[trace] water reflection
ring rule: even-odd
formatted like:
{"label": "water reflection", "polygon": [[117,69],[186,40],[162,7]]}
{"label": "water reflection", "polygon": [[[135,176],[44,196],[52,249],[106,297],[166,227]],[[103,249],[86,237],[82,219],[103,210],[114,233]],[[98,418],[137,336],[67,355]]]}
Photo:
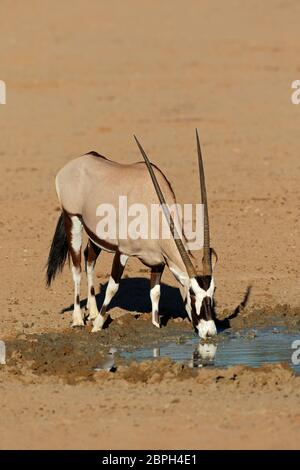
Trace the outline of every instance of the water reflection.
{"label": "water reflection", "polygon": [[[212,343],[203,343],[199,342],[199,343],[195,350],[193,351],[191,359],[188,363],[190,368],[196,367],[196,368],[214,364],[214,360],[217,350],[217,345]],[[153,348],[153,358],[159,358],[161,355],[161,349],[156,347],[157,348]]]}
{"label": "water reflection", "polygon": [[214,360],[217,350],[217,345],[212,343],[199,343],[198,346],[193,353],[191,361],[189,362],[189,366],[192,367],[202,367],[208,365],[212,365],[214,364]]}
{"label": "water reflection", "polygon": [[263,330],[248,330],[226,334],[222,334],[218,336],[217,342],[199,342],[199,339],[191,335],[187,335],[184,341],[179,343],[174,341],[166,344],[162,344],[153,348],[141,348],[132,352],[124,352],[120,355],[130,360],[146,360],[151,358],[168,357],[175,361],[181,362],[193,367],[213,366],[220,368],[236,365],[247,365],[253,367],[258,367],[265,363],[285,363],[289,365],[294,369],[296,373],[300,373],[300,365],[293,363],[291,359],[294,351],[292,347],[293,341],[299,340],[299,332],[294,332],[290,333],[281,328],[272,328]]}
{"label": "water reflection", "polygon": [[153,358],[157,358],[160,357],[160,348],[153,348]]}

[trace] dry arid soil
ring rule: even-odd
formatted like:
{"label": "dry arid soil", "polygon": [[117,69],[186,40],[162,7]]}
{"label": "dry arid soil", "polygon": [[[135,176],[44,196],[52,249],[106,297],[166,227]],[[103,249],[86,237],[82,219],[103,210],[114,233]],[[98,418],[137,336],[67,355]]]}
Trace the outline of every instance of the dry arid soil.
{"label": "dry arid soil", "polygon": [[[44,268],[59,211],[54,185],[55,174],[67,161],[93,149],[123,163],[141,160],[132,136],[137,133],[152,159],[169,177],[179,202],[200,202],[194,130],[198,126],[204,152],[213,244],[220,258],[215,273],[219,319],[231,314],[252,286],[248,304],[232,328],[242,323],[272,325],[274,313],[285,315],[286,321],[299,330],[300,291],[299,286],[300,171],[299,152],[300,107],[291,103],[291,82],[300,78],[299,2],[295,0],[242,0],[138,1],[28,0],[0,1],[0,79],[7,83],[7,104],[0,106],[1,135],[0,140],[0,278],[0,338],[7,342],[8,364],[0,367],[0,449],[67,448],[204,448],[300,448],[300,379],[283,365],[264,366],[257,370],[239,366],[225,370],[201,370],[197,372],[164,359],[153,363],[121,364],[116,373],[85,371],[114,341],[136,345],[167,336],[168,328],[187,329],[188,323],[169,321],[167,327],[154,331],[147,313],[150,309],[147,286],[148,270],[135,260],[129,260],[125,281],[111,311],[116,316],[130,311],[144,314],[116,321],[96,337],[90,334],[90,325],[82,331],[70,331],[71,313],[67,310],[73,300],[73,287],[68,267],[50,290],[46,290]],[[97,266],[98,286],[107,284],[112,257],[102,253]],[[175,281],[167,271],[162,278],[170,298],[177,294]]]}

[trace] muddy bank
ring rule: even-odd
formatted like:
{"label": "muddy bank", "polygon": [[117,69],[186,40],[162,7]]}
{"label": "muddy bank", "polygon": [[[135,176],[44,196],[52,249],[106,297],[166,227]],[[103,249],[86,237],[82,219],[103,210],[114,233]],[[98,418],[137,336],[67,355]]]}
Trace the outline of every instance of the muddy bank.
{"label": "muddy bank", "polygon": [[266,307],[256,306],[237,308],[237,311],[231,312],[227,309],[224,309],[218,316],[225,326],[231,327],[234,330],[238,330],[248,328],[261,328],[273,326],[281,326],[286,328],[291,331],[300,330],[300,307],[293,307],[288,304],[277,304],[273,306],[264,306]]}
{"label": "muddy bank", "polygon": [[265,365],[257,369],[244,366],[236,366],[225,369],[214,369],[206,368],[199,370],[189,368],[181,364],[172,362],[170,359],[165,358],[157,361],[147,361],[139,363],[133,363],[128,366],[120,366],[117,373],[112,375],[107,372],[101,372],[96,376],[96,380],[100,380],[104,377],[114,380],[123,379],[131,383],[159,383],[163,381],[193,379],[195,383],[203,385],[204,387],[216,384],[220,386],[232,386],[241,389],[246,388],[278,390],[284,385],[285,387],[289,384],[293,387],[300,386],[300,377],[296,376],[290,368],[283,364],[279,364]]}
{"label": "muddy bank", "polygon": [[52,332],[41,334],[22,334],[6,342],[7,354],[7,366],[13,370],[15,374],[24,374],[29,367],[35,375],[51,375],[61,377],[71,383],[84,378],[93,380],[94,374],[94,368],[102,364],[111,348],[130,350],[142,346],[153,345],[170,341],[181,342],[186,331],[191,331],[189,323],[181,319],[174,321],[166,328],[157,329],[152,326],[149,315],[135,316],[128,314],[116,319],[103,331],[92,335],[90,324],[83,329],[68,329],[60,333]]}
{"label": "muddy bank", "polygon": [[[258,374],[266,371],[276,379],[279,365],[272,364],[254,369],[242,366],[235,366],[220,372],[223,368],[237,363],[246,364],[245,359],[250,344],[263,334],[266,325],[287,326],[286,331],[292,332],[297,339],[298,330],[294,325],[298,325],[297,311],[294,316],[288,315],[289,322],[285,325],[286,311],[276,316],[264,315],[261,322],[253,319],[263,317],[259,310],[252,316],[241,316],[233,320],[233,327],[211,339],[209,344],[217,351],[217,362],[208,363],[208,368],[192,361],[199,360],[199,347],[204,342],[199,342],[188,321],[181,319],[170,320],[166,327],[159,329],[153,328],[149,315],[135,316],[128,314],[114,320],[100,333],[92,335],[90,324],[83,329],[68,329],[60,333],[52,332],[41,334],[22,334],[6,342],[7,360],[6,373],[24,378],[27,374],[42,377],[56,377],[70,384],[75,384],[81,381],[90,381],[124,379],[129,382],[155,383],[170,379],[182,380],[188,378],[194,378],[201,381],[208,379],[212,381],[224,376],[225,380],[237,369],[239,375],[254,377]],[[254,363],[254,367],[268,361],[280,363],[279,346],[275,358],[268,356],[268,346],[261,343],[253,347],[259,357],[259,362]],[[178,356],[177,363],[164,356],[164,345],[171,345],[177,356],[184,351],[185,357]],[[224,362],[219,354],[233,342],[233,362]],[[284,345],[285,363],[292,353],[290,340]],[[283,364],[282,373],[292,377],[295,373]],[[275,328],[270,333],[269,338],[279,338],[279,331]],[[251,330],[242,330],[245,325],[255,327]],[[149,356],[140,356],[139,351],[145,351]],[[152,356],[152,351],[156,360],[144,360]],[[111,348],[115,351],[110,355]],[[114,372],[107,372],[108,368]],[[203,367],[200,371],[197,367]],[[209,368],[214,365],[214,369]]]}
{"label": "muddy bank", "polygon": [[59,357],[59,364],[53,360],[44,361],[42,357],[40,361],[32,352],[33,361],[23,360],[30,355],[24,351],[24,358],[20,351],[13,356],[6,367],[0,365],[0,381],[11,379],[19,381],[25,378],[26,383],[42,383],[60,379],[64,382],[73,385],[77,383],[87,383],[99,385],[105,382],[125,381],[131,384],[158,384],[162,383],[166,385],[170,382],[180,382],[192,379],[192,383],[201,385],[205,388],[215,386],[221,389],[228,386],[236,388],[241,391],[260,390],[280,391],[282,389],[300,390],[300,376],[296,376],[294,372],[285,364],[266,364],[258,368],[254,368],[241,365],[230,367],[226,369],[212,368],[193,369],[183,364],[174,362],[168,358],[163,358],[152,361],[133,362],[126,364],[122,361],[116,360],[117,368],[113,373],[105,370],[96,371],[91,368],[91,364],[95,364],[95,360],[101,361],[103,357],[100,352],[93,360],[89,357],[79,360],[77,356],[69,363],[63,358]]}

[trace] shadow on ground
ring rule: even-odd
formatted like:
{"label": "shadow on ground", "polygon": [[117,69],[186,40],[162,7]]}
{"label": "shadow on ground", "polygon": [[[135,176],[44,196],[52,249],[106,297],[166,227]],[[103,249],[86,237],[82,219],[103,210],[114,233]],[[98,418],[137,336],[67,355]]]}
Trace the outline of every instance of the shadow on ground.
{"label": "shadow on ground", "polygon": [[[107,311],[109,311],[116,307],[117,307],[128,312],[147,313],[151,312],[150,289],[149,279],[141,278],[126,278],[121,280],[119,290],[118,292],[112,300]],[[169,318],[186,318],[186,314],[180,292],[178,288],[162,283],[161,286],[160,311],[161,316],[165,316]],[[100,292],[96,297],[98,309],[100,310],[104,300],[106,290],[108,283],[100,285]],[[74,305],[73,304],[61,310],[61,313],[69,312],[73,310]],[[86,308],[87,299],[81,300],[81,308]]]}
{"label": "shadow on ground", "polygon": [[[119,290],[111,302],[107,311],[117,307],[128,312],[147,313],[151,312],[150,290],[149,280],[142,278],[126,278],[121,280]],[[161,286],[160,308],[161,322],[162,326],[166,326],[170,319],[179,317],[186,318],[187,316],[179,288],[162,283]],[[241,302],[228,317],[222,320],[216,320],[217,327],[220,332],[231,327],[230,321],[238,316],[248,303],[251,291],[251,286],[248,286],[245,292],[243,300]],[[100,292],[96,298],[99,311],[104,301],[105,294],[108,283],[100,285]],[[64,308],[61,313],[69,312],[73,310],[73,304],[68,307]],[[86,308],[87,299],[81,301],[81,308]]]}

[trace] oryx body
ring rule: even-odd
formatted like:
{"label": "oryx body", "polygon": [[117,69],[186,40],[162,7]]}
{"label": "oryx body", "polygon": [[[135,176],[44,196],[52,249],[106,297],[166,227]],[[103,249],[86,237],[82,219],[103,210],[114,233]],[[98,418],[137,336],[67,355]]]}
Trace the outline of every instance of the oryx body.
{"label": "oryx body", "polygon": [[[150,295],[152,303],[152,321],[155,326],[159,326],[158,306],[160,295],[160,282],[164,267],[167,265],[183,288],[183,294],[187,312],[195,328],[197,328],[201,337],[215,334],[216,330],[213,315],[213,303],[214,283],[211,271],[201,276],[197,276],[189,256],[184,237],[154,238],[150,236],[135,239],[129,236],[120,236],[120,225],[124,214],[119,211],[120,195],[125,200],[128,208],[136,204],[143,205],[150,214],[153,206],[159,202],[171,206],[177,203],[170,184],[161,171],[149,162],[140,146],[145,162],[124,165],[110,160],[92,151],[68,163],[56,176],[56,188],[62,211],[56,230],[48,259],[47,282],[50,285],[58,270],[61,270],[68,254],[71,256],[75,295],[73,318],[73,326],[80,326],[84,324],[83,317],[80,307],[81,257],[83,229],[87,234],[89,239],[85,254],[86,267],[88,283],[88,299],[89,319],[94,321],[93,330],[95,332],[101,329],[104,323],[106,310],[112,298],[118,290],[120,280],[129,256],[137,257],[143,263],[151,268]],[[93,279],[94,265],[102,249],[103,250],[115,253],[112,270],[103,305],[99,313],[97,308]],[[104,204],[115,209],[115,232],[110,236],[99,233],[99,206]],[[182,228],[182,221],[175,210],[169,220],[178,228]],[[160,196],[157,191],[157,186],[161,192]]]}
{"label": "oryx body", "polygon": [[[91,239],[104,250],[112,252],[119,252],[128,256],[135,256],[148,266],[155,266],[165,262],[166,258],[178,264],[179,272],[183,270],[181,258],[176,248],[173,238],[166,240],[148,238],[141,241],[140,239],[135,240],[128,237],[120,238],[119,197],[126,198],[128,207],[138,204],[145,206],[151,214],[151,206],[159,203],[145,163],[141,162],[126,165],[111,161],[93,152],[69,162],[58,174],[56,178],[56,186],[59,199],[63,209],[67,214],[79,216]],[[97,236],[97,226],[99,222],[98,209],[100,204],[110,206],[116,209],[116,237],[102,240]],[[168,204],[172,205],[176,203],[174,194],[169,183],[160,170],[155,169],[156,176],[161,186]]]}

